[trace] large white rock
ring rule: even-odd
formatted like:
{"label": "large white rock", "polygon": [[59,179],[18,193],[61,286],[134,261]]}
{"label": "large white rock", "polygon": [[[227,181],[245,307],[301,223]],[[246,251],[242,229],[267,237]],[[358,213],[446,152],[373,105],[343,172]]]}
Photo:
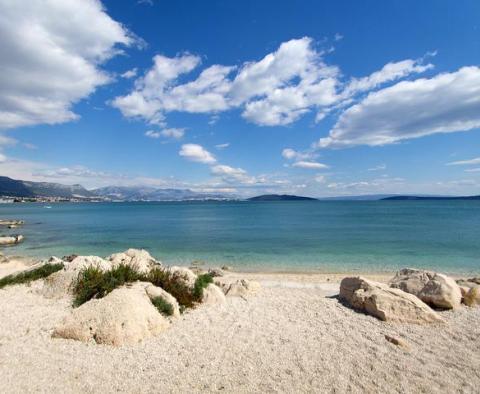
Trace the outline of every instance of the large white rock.
{"label": "large white rock", "polygon": [[175,297],[163,289],[152,284],[146,282],[145,289],[147,294],[151,300],[152,300],[158,297],[163,299],[166,302],[172,305],[173,311],[173,317],[180,317],[180,310],[179,305]]}
{"label": "large white rock", "polygon": [[204,304],[210,305],[215,304],[222,304],[226,302],[226,298],[222,290],[217,286],[211,283],[207,286],[207,287],[203,289],[202,302]]}
{"label": "large white rock", "polygon": [[339,298],[354,308],[376,317],[383,321],[407,323],[417,323],[415,324],[442,322],[443,320],[440,316],[427,305],[415,296],[396,288],[392,288],[385,284],[368,280],[362,277],[348,277],[341,280]]}
{"label": "large white rock", "polygon": [[144,283],[137,283],[132,285],[116,289],[103,298],[92,300],[73,310],[54,331],[53,336],[68,339],[78,340],[84,342],[94,341],[99,344],[106,344],[116,346],[138,343],[144,339],[156,335],[169,327],[169,321],[158,312],[151,302],[146,292]]}
{"label": "large white rock", "polygon": [[426,303],[438,308],[451,309],[460,307],[462,298],[461,291],[457,283],[451,278],[443,274],[422,270],[405,268],[399,271],[390,282],[391,287],[400,289],[416,296]]}
{"label": "large white rock", "polygon": [[137,268],[139,272],[144,273],[148,273],[152,267],[160,267],[161,263],[155,260],[146,250],[133,249],[129,249],[123,252],[113,254],[106,259],[111,262],[113,268],[114,268],[121,264],[128,265]]}
{"label": "large white rock", "polygon": [[[111,263],[97,256],[79,256],[70,262],[63,262],[64,268],[44,279],[43,287],[39,290],[41,294],[48,298],[60,298],[71,293],[74,283],[77,279],[80,272],[89,267],[97,267],[103,271],[111,270]],[[52,263],[58,263],[62,261],[57,258],[53,257],[50,259]]]}

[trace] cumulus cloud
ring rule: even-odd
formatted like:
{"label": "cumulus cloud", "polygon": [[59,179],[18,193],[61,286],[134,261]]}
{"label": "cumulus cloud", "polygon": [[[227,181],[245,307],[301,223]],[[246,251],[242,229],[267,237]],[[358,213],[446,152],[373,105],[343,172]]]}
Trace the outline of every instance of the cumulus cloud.
{"label": "cumulus cloud", "polygon": [[215,157],[208,151],[200,145],[196,144],[183,144],[179,153],[179,155],[191,161],[207,164],[214,164],[216,161]]}
{"label": "cumulus cloud", "polygon": [[288,160],[294,160],[292,159],[299,160],[309,160],[314,158],[318,155],[314,152],[309,151],[301,152],[300,152],[290,148],[286,148],[282,150],[282,157]]}
{"label": "cumulus cloud", "polygon": [[344,106],[349,104],[353,97],[359,93],[378,88],[384,84],[431,69],[432,65],[422,63],[423,59],[417,60],[406,59],[402,61],[388,63],[382,69],[362,78],[355,78],[343,83],[340,69],[336,66],[327,64],[324,60],[324,55],[329,52],[316,49],[314,41],[309,36],[284,42],[275,50],[257,61],[252,61],[236,66],[213,65],[202,70],[197,78],[185,83],[179,83],[178,77],[183,74],[188,74],[201,65],[200,57],[188,53],[171,58],[159,55],[154,57],[154,64],[144,77],[138,78],[133,89],[129,94],[115,98],[112,103],[127,117],[139,117],[151,123],[162,123],[167,113],[174,111],[212,114],[211,123],[218,121],[218,113],[234,108],[240,108],[243,118],[258,125],[267,126],[289,125],[311,111],[315,111],[317,121],[321,120],[336,106]]}
{"label": "cumulus cloud", "polygon": [[133,69],[127,71],[121,74],[121,77],[126,79],[130,79],[137,76],[138,69],[137,68],[133,68]]}
{"label": "cumulus cloud", "polygon": [[457,161],[447,163],[447,165],[473,165],[480,164],[480,157],[478,158],[471,159],[467,160]]}
{"label": "cumulus cloud", "polygon": [[100,68],[102,63],[119,53],[118,45],[130,46],[136,41],[125,27],[108,16],[100,2],[96,0],[51,0],[46,2],[41,0],[30,0],[27,5],[20,1],[0,0],[0,46],[2,50],[2,71],[0,75],[0,129],[39,124],[55,124],[73,120],[79,117],[71,109],[72,105],[91,94],[96,88],[109,82],[112,78]]}
{"label": "cumulus cloud", "polygon": [[329,166],[325,164],[320,163],[311,161],[298,161],[294,163],[293,162],[292,167],[307,169],[314,169],[316,170],[321,169],[325,169],[329,168]]}
{"label": "cumulus cloud", "polygon": [[163,137],[173,139],[180,139],[184,136],[185,132],[185,128],[168,128],[160,131],[149,130],[145,132],[145,136],[156,139]]}
{"label": "cumulus cloud", "polygon": [[255,181],[252,177],[248,176],[246,171],[240,168],[235,168],[227,165],[223,165],[219,164],[212,167],[211,169],[211,173],[216,176],[221,176],[222,180],[228,183],[232,183],[236,182],[243,183],[251,183]]}
{"label": "cumulus cloud", "polygon": [[345,110],[327,137],[319,140],[317,146],[321,148],[339,148],[360,145],[376,146],[394,143],[402,140],[421,137],[437,133],[445,133],[470,130],[480,126],[480,68],[472,66],[462,68],[455,72],[441,74],[429,79],[424,78],[411,81],[403,81],[391,86],[369,94],[365,99]]}

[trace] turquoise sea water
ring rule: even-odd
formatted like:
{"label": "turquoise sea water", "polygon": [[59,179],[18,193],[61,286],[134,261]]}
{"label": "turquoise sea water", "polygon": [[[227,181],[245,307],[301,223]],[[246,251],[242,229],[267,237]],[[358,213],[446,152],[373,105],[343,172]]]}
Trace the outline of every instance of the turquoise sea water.
{"label": "turquoise sea water", "polygon": [[27,223],[23,228],[1,231],[25,234],[25,243],[3,251],[8,254],[23,254],[42,257],[53,255],[82,254],[106,255],[131,247],[147,249],[153,255],[168,264],[189,264],[194,260],[200,260],[212,265],[228,265],[245,270],[310,271],[388,271],[406,266],[432,268],[446,272],[467,273],[480,273],[480,201],[374,201],[370,202],[344,201],[294,201],[290,202],[173,202],[151,203],[68,203],[50,204],[51,208],[45,208],[45,204],[0,204],[0,218],[24,219]]}

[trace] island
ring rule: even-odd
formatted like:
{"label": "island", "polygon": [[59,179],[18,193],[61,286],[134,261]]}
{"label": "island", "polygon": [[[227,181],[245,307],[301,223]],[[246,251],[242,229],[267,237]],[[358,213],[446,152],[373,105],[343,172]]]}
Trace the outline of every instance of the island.
{"label": "island", "polygon": [[317,201],[317,199],[315,198],[302,196],[288,195],[269,194],[267,195],[262,195],[254,197],[247,199],[247,201]]}

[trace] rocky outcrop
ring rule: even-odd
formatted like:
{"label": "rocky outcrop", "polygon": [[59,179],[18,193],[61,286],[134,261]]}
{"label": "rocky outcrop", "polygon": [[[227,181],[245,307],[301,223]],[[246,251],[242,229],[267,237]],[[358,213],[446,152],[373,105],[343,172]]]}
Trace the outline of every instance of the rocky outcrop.
{"label": "rocky outcrop", "polygon": [[218,286],[211,283],[207,287],[203,289],[202,302],[204,304],[210,305],[215,304],[222,304],[226,302],[226,298],[223,292]]}
{"label": "rocky outcrop", "polygon": [[391,287],[400,289],[416,296],[426,303],[435,307],[445,309],[453,309],[460,306],[462,297],[460,288],[453,279],[445,275],[436,272],[406,268],[399,271],[390,282]]}
{"label": "rocky outcrop", "polygon": [[362,277],[348,277],[341,280],[339,298],[353,308],[359,310],[376,317],[383,321],[420,324],[442,322],[443,320],[440,316],[427,305],[415,296],[396,288],[392,288],[385,284],[368,280]]}
{"label": "rocky outcrop", "polygon": [[44,284],[40,291],[42,295],[48,298],[60,298],[70,293],[71,293],[73,283],[77,278],[80,272],[84,269],[90,267],[97,267],[104,271],[111,269],[111,263],[97,256],[79,256],[70,262],[65,262],[55,257],[50,258],[49,262],[56,263],[63,262],[65,267],[61,270],[51,275],[44,280]]}
{"label": "rocky outcrop", "polygon": [[22,220],[0,220],[0,226],[18,226],[16,227],[23,225],[25,222]]}
{"label": "rocky outcrop", "polygon": [[226,296],[231,297],[244,297],[257,292],[261,289],[260,283],[253,281],[249,281],[244,279],[240,279],[232,282],[216,282],[222,289]]}
{"label": "rocky outcrop", "polygon": [[149,283],[145,283],[144,285],[147,294],[151,301],[156,298],[162,298],[166,302],[172,306],[173,312],[173,317],[180,317],[180,308],[178,303],[175,297],[174,297],[169,293],[163,289],[154,285]]}
{"label": "rocky outcrop", "polygon": [[9,235],[7,236],[0,236],[0,246],[3,246],[14,245],[18,244],[24,240],[24,236],[22,235]]}
{"label": "rocky outcrop", "polygon": [[193,288],[195,284],[197,277],[197,275],[191,270],[189,268],[177,266],[172,266],[168,268],[168,271],[172,273],[178,278],[182,281],[184,282],[184,284],[191,288]]}
{"label": "rocky outcrop", "polygon": [[106,344],[116,346],[138,343],[145,339],[156,335],[169,327],[170,323],[166,318],[162,316],[152,304],[146,292],[145,284],[137,283],[132,285],[116,289],[103,298],[92,300],[73,310],[54,331],[53,336],[61,338],[78,340],[84,342],[94,341],[99,344]]}
{"label": "rocky outcrop", "polygon": [[160,267],[161,263],[155,260],[146,250],[133,249],[129,249],[124,252],[112,254],[111,256],[107,257],[107,260],[111,262],[113,268],[114,268],[121,264],[128,265],[135,268],[142,273],[146,273],[150,271],[150,269],[157,266]]}

